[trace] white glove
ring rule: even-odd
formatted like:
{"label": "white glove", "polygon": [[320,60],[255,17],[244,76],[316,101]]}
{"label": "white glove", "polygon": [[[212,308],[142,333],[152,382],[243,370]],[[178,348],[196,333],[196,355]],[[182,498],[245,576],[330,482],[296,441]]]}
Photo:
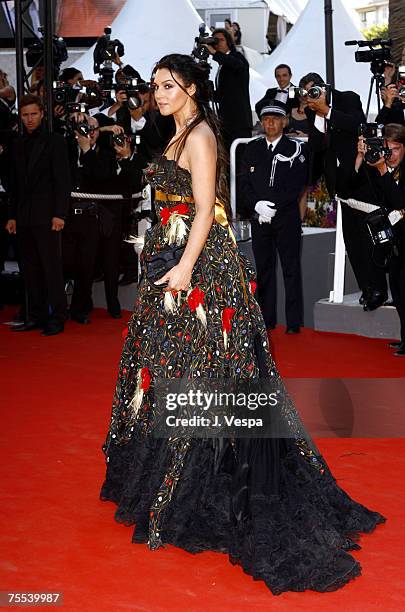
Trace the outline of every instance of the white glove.
{"label": "white glove", "polygon": [[399,210],[394,210],[389,213],[388,218],[392,226],[393,226],[401,220],[404,216],[403,212]]}
{"label": "white glove", "polygon": [[266,223],[271,223],[272,219],[271,217],[264,217],[260,215],[259,214],[258,220],[259,224]]}
{"label": "white glove", "polygon": [[255,206],[255,210],[259,216],[259,222],[260,224],[264,222],[271,223],[272,218],[275,216],[276,212],[275,203],[268,201],[262,200],[257,202]]}

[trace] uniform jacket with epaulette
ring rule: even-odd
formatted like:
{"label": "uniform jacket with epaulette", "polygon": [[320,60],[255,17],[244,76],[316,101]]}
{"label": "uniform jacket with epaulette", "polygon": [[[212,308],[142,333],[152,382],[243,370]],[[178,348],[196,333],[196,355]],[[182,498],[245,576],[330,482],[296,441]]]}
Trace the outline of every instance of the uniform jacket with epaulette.
{"label": "uniform jacket with epaulette", "polygon": [[256,203],[261,200],[266,200],[275,203],[277,210],[276,217],[280,218],[284,212],[289,211],[293,207],[298,207],[298,200],[304,188],[307,184],[308,172],[308,150],[306,144],[283,135],[275,148],[273,157],[278,159],[274,163],[268,153],[267,141],[265,137],[258,138],[248,143],[241,164],[239,179],[245,211],[253,218]]}

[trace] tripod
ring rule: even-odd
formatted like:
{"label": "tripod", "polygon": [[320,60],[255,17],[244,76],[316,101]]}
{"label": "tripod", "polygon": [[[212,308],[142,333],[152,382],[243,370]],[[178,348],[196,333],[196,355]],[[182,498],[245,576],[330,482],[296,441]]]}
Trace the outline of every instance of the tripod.
{"label": "tripod", "polygon": [[381,107],[380,90],[382,86],[383,86],[385,82],[383,74],[380,72],[376,71],[372,64],[370,68],[373,74],[371,78],[370,83],[368,98],[366,112],[366,121],[368,121],[369,110],[371,101],[371,96],[375,87],[375,92],[377,99],[377,104],[378,112],[380,112]]}

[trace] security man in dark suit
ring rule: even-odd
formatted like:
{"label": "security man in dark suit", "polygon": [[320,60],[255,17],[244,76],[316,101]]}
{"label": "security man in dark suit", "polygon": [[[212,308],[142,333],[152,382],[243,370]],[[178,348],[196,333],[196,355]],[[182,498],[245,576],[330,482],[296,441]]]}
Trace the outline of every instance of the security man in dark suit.
{"label": "security man in dark suit", "polygon": [[63,137],[58,134],[50,134],[42,129],[43,107],[41,99],[32,95],[24,95],[19,102],[19,111],[24,127],[24,135],[15,139],[12,152],[10,186],[10,207],[9,218],[6,227],[9,233],[16,233],[19,240],[21,262],[27,295],[27,303],[26,321],[22,326],[13,328],[14,331],[28,331],[38,328],[43,328],[42,335],[49,336],[63,332],[67,309],[62,269],[61,244],[61,234],[68,211],[70,188],[69,166],[67,150]]}
{"label": "security man in dark suit", "polygon": [[[329,100],[324,92],[318,99],[308,98],[308,104],[305,110],[310,124],[310,128],[308,145],[314,154],[314,171],[311,179],[311,183],[324,174],[328,191],[331,197],[337,196],[343,199],[353,196],[351,192],[352,175],[355,162],[359,125],[366,122],[360,98],[355,92],[331,89]],[[342,202],[342,229],[347,253],[358,284],[362,292],[361,301],[365,310],[373,310],[383,304],[387,298],[387,288],[384,270],[373,263],[371,250],[363,245],[368,244],[364,238],[365,231],[364,214]],[[300,85],[308,90],[313,86],[324,86],[324,81],[318,73],[309,73],[301,79]]]}
{"label": "security man in dark suit", "polygon": [[227,30],[220,28],[214,30],[212,34],[218,41],[215,47],[207,45],[208,51],[212,54],[213,60],[217,62],[219,66],[215,81],[215,100],[218,105],[218,114],[222,124],[222,134],[226,148],[229,150],[232,143],[236,138],[251,138],[252,124],[252,116],[249,89],[249,65],[243,54],[237,51],[232,36]]}
{"label": "security man in dark suit", "polygon": [[308,159],[307,146],[301,142],[289,138],[282,133],[287,121],[287,108],[284,103],[274,100],[262,100],[257,108],[266,135],[252,141],[246,146],[241,168],[240,183],[245,204],[251,215],[252,245],[256,264],[258,287],[258,299],[267,329],[273,329],[277,324],[276,302],[276,265],[278,252],[283,272],[286,298],[286,333],[293,334],[299,333],[303,320],[303,303],[300,259],[301,241],[301,224],[299,206],[299,199],[307,183],[308,167]]}

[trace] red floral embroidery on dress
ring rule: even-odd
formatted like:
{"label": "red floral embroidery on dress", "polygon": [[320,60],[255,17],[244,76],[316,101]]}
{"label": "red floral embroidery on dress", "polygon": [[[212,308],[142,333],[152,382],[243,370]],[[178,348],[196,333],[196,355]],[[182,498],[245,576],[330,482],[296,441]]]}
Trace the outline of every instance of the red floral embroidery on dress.
{"label": "red floral embroidery on dress", "polygon": [[163,207],[160,212],[161,221],[162,225],[167,225],[171,215],[173,214],[182,215],[188,215],[190,212],[188,205],[184,203],[170,207]]}
{"label": "red floral embroidery on dress", "polygon": [[141,383],[140,388],[145,392],[147,392],[150,386],[151,382],[151,376],[148,368],[144,366],[141,370]]}
{"label": "red floral embroidery on dress", "polygon": [[199,305],[203,305],[205,294],[197,285],[190,293],[187,298],[187,301],[191,310],[195,311]]}
{"label": "red floral embroidery on dress", "polygon": [[222,313],[222,329],[229,334],[231,330],[231,321],[235,313],[235,309],[233,308],[225,308]]}

